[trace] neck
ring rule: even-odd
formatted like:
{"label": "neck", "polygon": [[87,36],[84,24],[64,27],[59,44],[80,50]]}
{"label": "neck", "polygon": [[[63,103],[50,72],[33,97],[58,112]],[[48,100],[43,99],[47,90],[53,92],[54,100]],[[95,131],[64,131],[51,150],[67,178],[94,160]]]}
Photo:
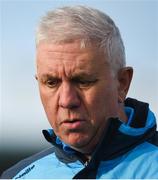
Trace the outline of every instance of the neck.
{"label": "neck", "polygon": [[90,162],[92,156],[90,154],[86,154],[78,153],[78,155],[84,163],[89,162]]}

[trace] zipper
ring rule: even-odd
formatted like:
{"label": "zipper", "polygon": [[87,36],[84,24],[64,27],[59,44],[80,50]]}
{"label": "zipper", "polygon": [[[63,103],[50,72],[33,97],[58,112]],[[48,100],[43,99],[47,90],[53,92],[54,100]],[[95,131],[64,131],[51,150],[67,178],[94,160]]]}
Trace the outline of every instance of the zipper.
{"label": "zipper", "polygon": [[85,167],[87,167],[89,163],[89,161],[86,161],[84,164]]}

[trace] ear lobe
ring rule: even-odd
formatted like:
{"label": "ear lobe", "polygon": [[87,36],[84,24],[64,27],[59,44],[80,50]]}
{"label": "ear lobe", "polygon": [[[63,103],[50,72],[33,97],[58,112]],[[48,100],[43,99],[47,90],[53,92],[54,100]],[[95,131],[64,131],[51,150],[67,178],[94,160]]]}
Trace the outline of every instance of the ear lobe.
{"label": "ear lobe", "polygon": [[131,67],[125,67],[121,69],[118,73],[118,84],[119,82],[118,89],[118,102],[122,103],[122,101],[123,103],[125,99],[129,89],[133,74],[133,68]]}

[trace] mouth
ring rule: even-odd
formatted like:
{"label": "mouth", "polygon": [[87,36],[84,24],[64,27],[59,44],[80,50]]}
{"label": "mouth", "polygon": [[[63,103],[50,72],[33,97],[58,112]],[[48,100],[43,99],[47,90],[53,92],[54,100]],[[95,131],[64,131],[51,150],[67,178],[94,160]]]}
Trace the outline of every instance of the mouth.
{"label": "mouth", "polygon": [[68,120],[64,120],[61,124],[65,127],[69,129],[77,129],[82,128],[86,121],[82,119],[66,119]]}

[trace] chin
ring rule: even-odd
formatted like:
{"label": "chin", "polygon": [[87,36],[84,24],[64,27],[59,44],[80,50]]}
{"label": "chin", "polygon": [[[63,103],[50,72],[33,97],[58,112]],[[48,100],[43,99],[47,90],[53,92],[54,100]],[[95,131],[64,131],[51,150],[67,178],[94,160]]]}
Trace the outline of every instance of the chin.
{"label": "chin", "polygon": [[83,148],[84,147],[89,143],[90,139],[87,135],[83,135],[77,134],[79,135],[73,135],[71,134],[70,136],[65,139],[63,139],[64,142],[69,145],[74,149]]}

